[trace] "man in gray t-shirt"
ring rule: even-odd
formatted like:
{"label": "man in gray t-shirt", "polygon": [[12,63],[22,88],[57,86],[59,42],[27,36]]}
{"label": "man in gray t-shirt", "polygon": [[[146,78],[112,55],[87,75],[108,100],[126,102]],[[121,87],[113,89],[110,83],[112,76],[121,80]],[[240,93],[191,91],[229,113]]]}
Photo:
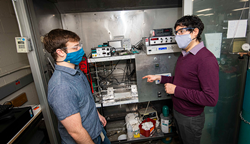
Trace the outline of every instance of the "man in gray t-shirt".
{"label": "man in gray t-shirt", "polygon": [[56,29],[51,31],[44,37],[44,41],[45,49],[49,52],[56,62],[55,66],[55,70],[49,82],[48,87],[48,102],[53,111],[59,120],[58,125],[58,129],[61,136],[62,142],[66,144],[85,143],[90,144],[94,143],[99,144],[110,144],[110,142],[106,135],[106,133],[102,126],[105,126],[107,122],[103,116],[99,114],[95,106],[95,104],[88,81],[83,73],[78,66],[82,59],[84,52],[82,46],[79,42],[80,40],[79,36],[74,33],[70,31],[60,29]]}

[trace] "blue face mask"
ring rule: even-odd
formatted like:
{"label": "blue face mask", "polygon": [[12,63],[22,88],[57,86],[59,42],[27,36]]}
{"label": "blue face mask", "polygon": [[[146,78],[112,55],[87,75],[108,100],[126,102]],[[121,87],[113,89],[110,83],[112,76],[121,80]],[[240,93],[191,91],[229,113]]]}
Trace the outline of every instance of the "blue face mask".
{"label": "blue face mask", "polygon": [[188,46],[191,41],[192,41],[191,36],[190,34],[187,34],[183,35],[177,35],[175,36],[175,40],[177,43],[179,48],[184,49]]}
{"label": "blue face mask", "polygon": [[82,60],[82,58],[85,52],[84,51],[82,47],[81,49],[75,52],[69,53],[67,53],[67,55],[64,61],[67,62],[72,63],[76,65],[80,65],[79,64]]}

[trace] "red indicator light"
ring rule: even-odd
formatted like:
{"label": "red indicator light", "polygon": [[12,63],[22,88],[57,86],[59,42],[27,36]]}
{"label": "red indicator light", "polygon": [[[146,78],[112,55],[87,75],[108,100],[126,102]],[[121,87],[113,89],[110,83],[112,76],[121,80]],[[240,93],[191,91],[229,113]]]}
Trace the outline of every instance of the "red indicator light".
{"label": "red indicator light", "polygon": [[151,40],[158,40],[158,38],[151,38]]}

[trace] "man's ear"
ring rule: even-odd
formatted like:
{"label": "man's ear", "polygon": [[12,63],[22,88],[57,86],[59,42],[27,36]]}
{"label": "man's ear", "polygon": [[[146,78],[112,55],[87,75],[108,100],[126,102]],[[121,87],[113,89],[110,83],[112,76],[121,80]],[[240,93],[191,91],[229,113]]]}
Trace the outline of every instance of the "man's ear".
{"label": "man's ear", "polygon": [[59,49],[57,49],[56,52],[58,55],[59,56],[64,57],[66,54],[63,50]]}
{"label": "man's ear", "polygon": [[197,37],[199,33],[199,29],[197,28],[196,27],[193,31],[194,36]]}

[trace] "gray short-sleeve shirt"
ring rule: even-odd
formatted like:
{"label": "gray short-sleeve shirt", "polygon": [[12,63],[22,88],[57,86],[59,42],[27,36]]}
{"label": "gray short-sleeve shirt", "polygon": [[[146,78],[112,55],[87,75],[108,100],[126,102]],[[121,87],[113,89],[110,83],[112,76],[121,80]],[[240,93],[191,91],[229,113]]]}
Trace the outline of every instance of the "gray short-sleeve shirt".
{"label": "gray short-sleeve shirt", "polygon": [[84,75],[77,65],[75,69],[68,68],[63,66],[55,65],[55,71],[49,82],[48,87],[48,102],[53,111],[59,120],[58,125],[58,129],[62,139],[62,143],[73,144],[75,143],[74,139],[69,135],[67,131],[61,123],[60,121],[73,114],[80,113],[83,127],[86,129],[92,139],[95,139],[101,133],[102,127],[97,111],[88,81],[85,75]]}

